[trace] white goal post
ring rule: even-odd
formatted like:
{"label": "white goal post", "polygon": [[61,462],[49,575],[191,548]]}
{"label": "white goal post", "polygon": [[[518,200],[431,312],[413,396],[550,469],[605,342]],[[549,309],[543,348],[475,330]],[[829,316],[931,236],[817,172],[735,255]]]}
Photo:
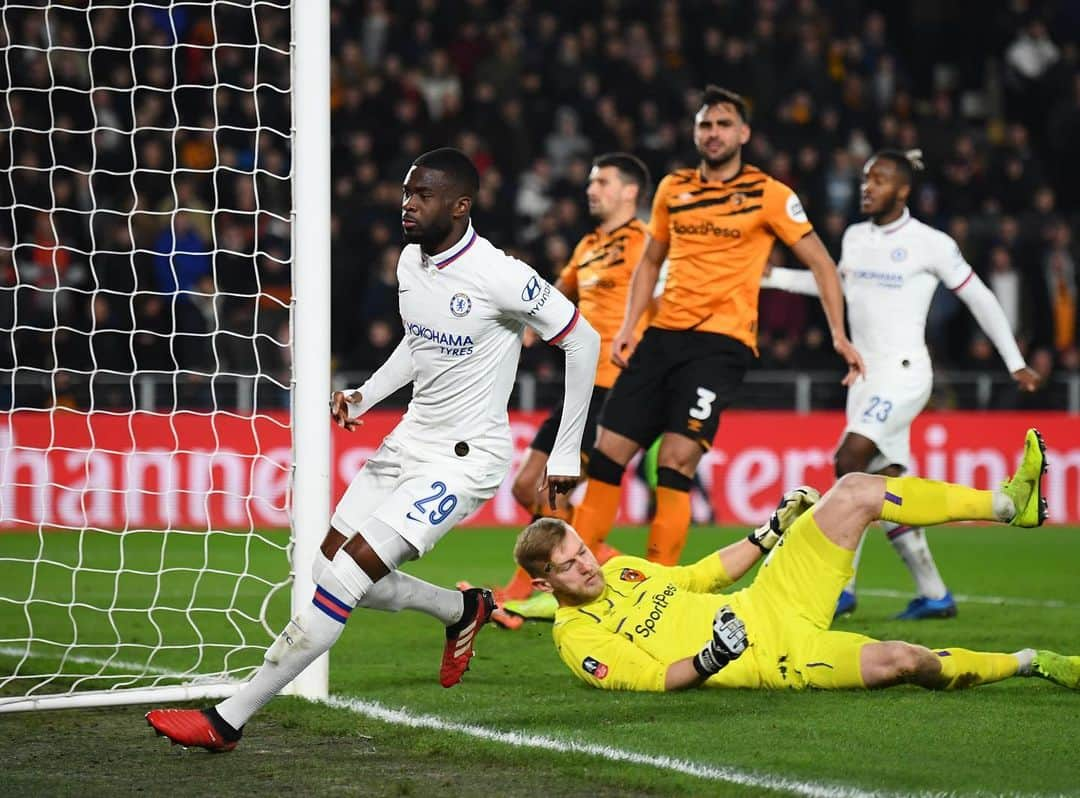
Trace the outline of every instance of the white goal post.
{"label": "white goal post", "polygon": [[[0,654],[0,712],[210,699],[228,696],[257,668],[271,639],[312,595],[311,566],[330,514],[330,41],[330,0],[8,0],[0,5]],[[327,696],[328,657],[324,654],[285,690],[308,697]]]}

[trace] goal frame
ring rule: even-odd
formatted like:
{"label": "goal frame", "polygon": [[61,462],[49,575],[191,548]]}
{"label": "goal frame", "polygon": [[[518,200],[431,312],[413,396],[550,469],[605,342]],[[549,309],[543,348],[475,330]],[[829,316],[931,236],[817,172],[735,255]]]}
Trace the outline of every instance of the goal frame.
{"label": "goal frame", "polygon": [[[330,513],[331,427],[327,419],[327,401],[331,387],[330,308],[331,247],[330,114],[330,0],[303,0],[291,0],[290,11],[292,182],[291,237],[293,298],[290,310],[292,337],[291,419],[292,425],[291,500],[291,611],[294,616],[309,600],[315,588],[311,574],[315,554],[325,534]],[[0,702],[0,713],[11,712],[221,699],[235,693],[244,682],[197,677],[189,684],[37,695]],[[328,696],[329,655],[324,653],[281,692],[312,699]]]}

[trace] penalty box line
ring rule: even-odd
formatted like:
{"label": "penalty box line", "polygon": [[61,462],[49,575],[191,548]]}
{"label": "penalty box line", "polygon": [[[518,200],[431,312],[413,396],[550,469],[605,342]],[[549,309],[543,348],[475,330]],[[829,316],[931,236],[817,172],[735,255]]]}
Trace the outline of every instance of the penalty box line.
{"label": "penalty box line", "polygon": [[[732,767],[711,765],[663,755],[646,754],[606,745],[518,731],[501,731],[478,725],[448,720],[432,715],[413,713],[404,708],[394,709],[374,701],[338,696],[332,696],[317,702],[333,708],[346,710],[365,717],[396,725],[461,734],[478,739],[515,747],[536,749],[561,754],[581,754],[617,762],[646,766],[712,781],[753,788],[767,789],[815,798],[887,798],[901,794],[881,791],[870,791],[842,785],[802,780]],[[916,795],[907,791],[903,795]]]}

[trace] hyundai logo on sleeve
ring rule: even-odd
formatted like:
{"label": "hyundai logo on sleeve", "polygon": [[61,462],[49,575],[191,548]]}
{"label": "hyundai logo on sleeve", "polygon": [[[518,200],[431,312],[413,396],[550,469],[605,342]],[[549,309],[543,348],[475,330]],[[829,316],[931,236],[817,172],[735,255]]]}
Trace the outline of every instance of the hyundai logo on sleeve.
{"label": "hyundai logo on sleeve", "polygon": [[541,290],[541,281],[537,276],[533,276],[525,286],[521,294],[522,301],[526,302],[530,302],[537,298]]}

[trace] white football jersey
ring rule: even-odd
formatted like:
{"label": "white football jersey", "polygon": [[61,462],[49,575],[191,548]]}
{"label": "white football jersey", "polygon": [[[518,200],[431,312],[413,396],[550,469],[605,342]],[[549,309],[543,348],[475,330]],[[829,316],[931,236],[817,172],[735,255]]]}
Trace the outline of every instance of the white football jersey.
{"label": "white football jersey", "polygon": [[447,251],[431,256],[423,254],[418,244],[405,246],[398,263],[399,305],[413,368],[413,396],[399,430],[413,440],[439,447],[464,440],[471,449],[494,457],[494,463],[508,463],[513,453],[507,408],[516,375],[524,327],[531,326],[548,342],[556,342],[572,329],[578,318],[577,308],[527,264],[504,253],[474,231],[471,223],[464,237]]}
{"label": "white football jersey", "polygon": [[888,225],[878,226],[869,221],[853,224],[844,233],[839,267],[842,277],[853,344],[865,358],[870,360],[887,357],[929,358],[925,342],[925,324],[932,297],[939,281],[952,290],[958,290],[974,275],[973,271],[950,236],[913,218],[905,207],[901,217]]}

